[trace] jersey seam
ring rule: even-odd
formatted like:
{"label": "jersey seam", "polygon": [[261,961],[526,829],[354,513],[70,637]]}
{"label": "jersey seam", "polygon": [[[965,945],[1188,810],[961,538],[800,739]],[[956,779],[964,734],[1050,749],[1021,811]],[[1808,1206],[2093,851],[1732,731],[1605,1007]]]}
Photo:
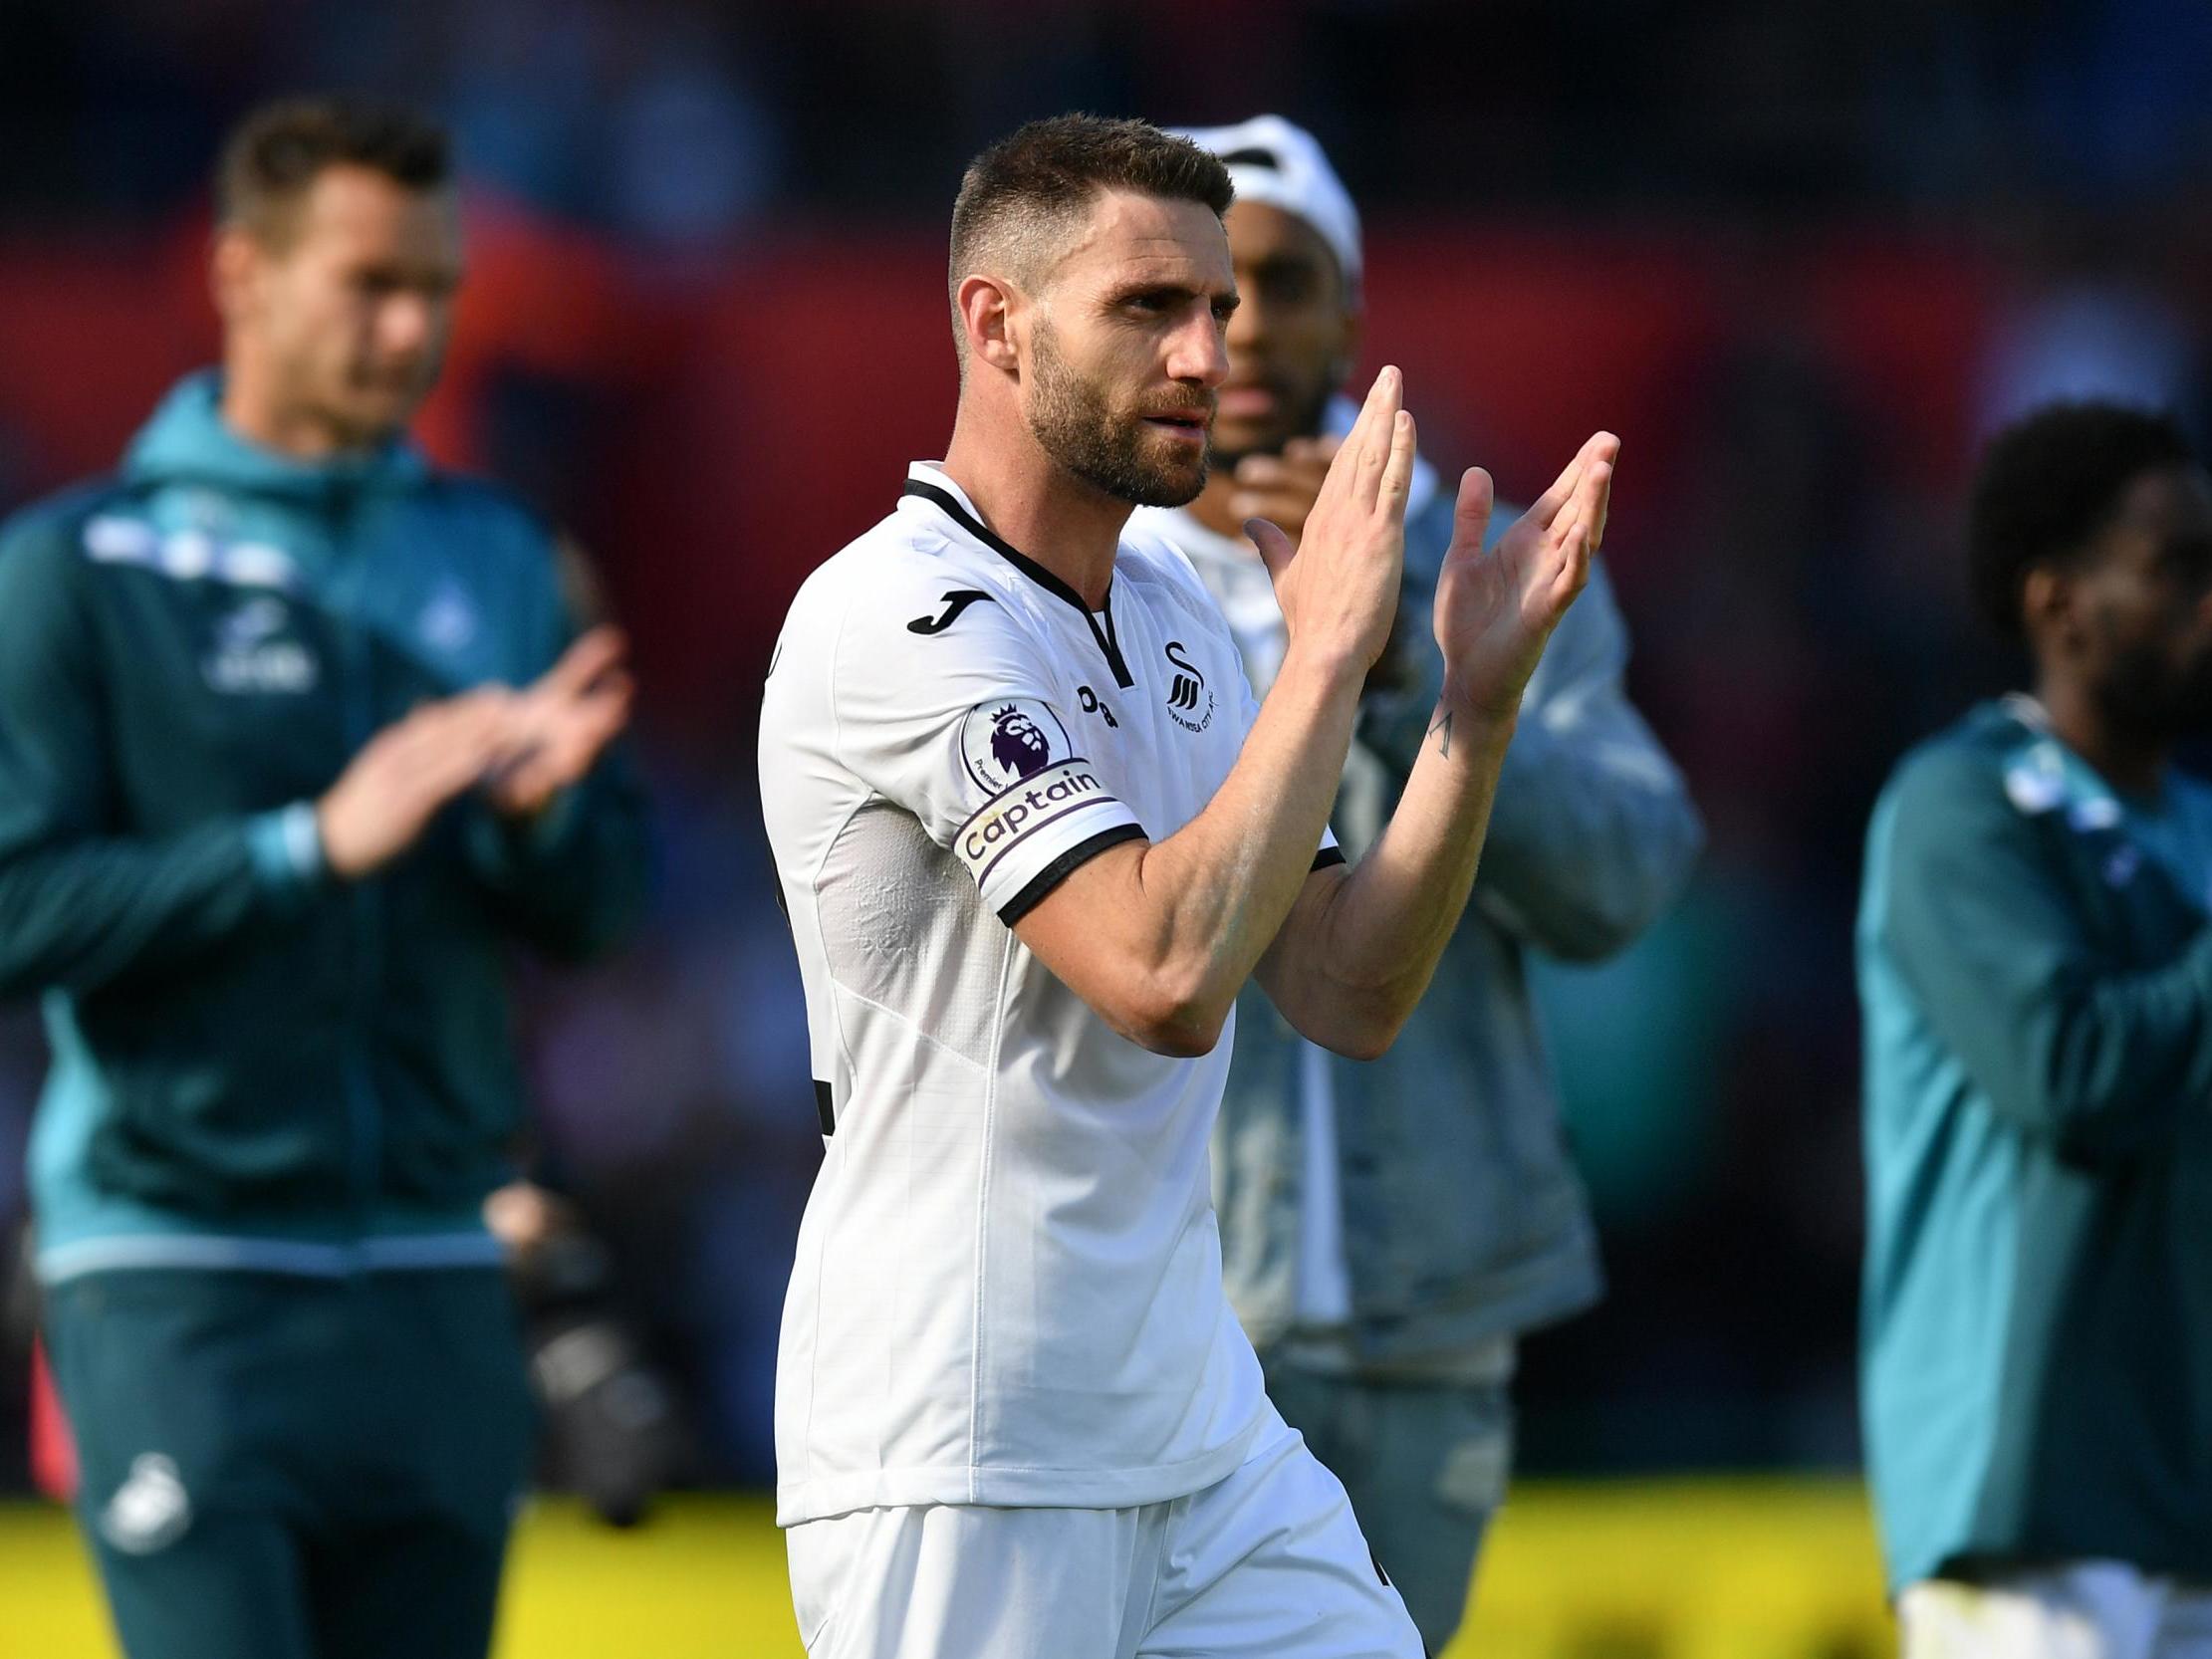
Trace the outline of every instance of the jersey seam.
{"label": "jersey seam", "polygon": [[1019,942],[1009,929],[1002,933],[998,997],[984,1090],[983,1132],[979,1162],[976,1240],[976,1270],[972,1311],[969,1453],[970,1470],[968,1482],[970,1503],[980,1502],[981,1470],[976,1456],[981,1443],[985,1325],[984,1310],[987,1301],[989,1199],[994,1162],[997,1085],[1011,996],[1009,980]]}
{"label": "jersey seam", "polygon": [[[830,959],[826,941],[821,938],[820,890],[822,873],[836,845],[851,824],[875,796],[872,789],[866,789],[824,842],[822,851],[808,877],[809,915],[826,968]],[[801,1437],[811,1477],[814,1422],[820,1386],[821,1344],[818,1331],[810,1352],[806,1427]],[[838,1001],[834,993],[829,999],[828,1014],[837,1051],[851,1077],[858,1074]],[[822,1240],[815,1238],[815,1300],[820,1304],[825,1267]],[[829,699],[833,728],[833,754],[843,766],[842,757],[835,756],[841,740],[834,695]],[[838,646],[842,644],[844,622],[841,615],[839,635],[833,646],[831,661],[833,692]],[[827,1155],[842,1160],[844,1143],[833,1138]],[[835,973],[828,978],[834,988],[841,984]],[[835,1076],[830,1079],[834,1098]]]}
{"label": "jersey seam", "polygon": [[[833,974],[829,977],[833,985],[856,1001],[883,1016],[944,1054],[971,1067],[982,1069],[989,1064],[967,1055],[938,1039],[897,1011],[858,990]],[[846,1051],[849,1068],[852,1065],[850,1052]],[[842,1049],[842,1020],[840,1025]]]}
{"label": "jersey seam", "polygon": [[[819,937],[822,933],[820,910],[820,893],[823,871],[840,840],[855,820],[870,803],[881,798],[870,788],[856,802],[824,843],[822,853],[809,875],[809,895],[813,902],[813,923]],[[839,1054],[851,1074],[857,1075],[857,1066],[834,998],[830,1011]],[[821,948],[825,967],[829,964],[829,951],[824,938]],[[843,988],[844,983],[833,971],[829,976],[831,984]],[[862,996],[861,1001],[877,1006]]]}
{"label": "jersey seam", "polygon": [[[852,599],[849,594],[839,612],[838,626],[829,651],[829,694],[825,700],[832,728],[832,758],[841,769],[863,785],[863,792],[824,841],[820,855],[808,877],[816,932],[821,935],[820,894],[823,873],[834,850],[859,814],[879,795],[845,757],[837,688],[843,644],[852,609]],[[831,1000],[830,1014],[839,1052],[851,1075],[857,1075],[857,1067],[835,997]],[[827,939],[821,941],[823,960],[828,965]],[[834,972],[830,977],[833,985],[841,984]]]}
{"label": "jersey seam", "polygon": [[828,668],[828,695],[825,700],[830,719],[832,738],[832,755],[839,765],[856,777],[860,776],[858,769],[851,766],[844,754],[843,729],[837,693],[843,644],[853,607],[853,595],[849,592],[844,595],[838,616],[838,625],[831,643]]}
{"label": "jersey seam", "polygon": [[1148,1635],[1159,1623],[1159,1606],[1165,1574],[1166,1557],[1170,1544],[1166,1534],[1175,1519],[1174,1508],[1177,1501],[1172,1499],[1160,1505],[1160,1525],[1159,1547],[1152,1555],[1150,1580],[1143,1619],[1142,1635]]}

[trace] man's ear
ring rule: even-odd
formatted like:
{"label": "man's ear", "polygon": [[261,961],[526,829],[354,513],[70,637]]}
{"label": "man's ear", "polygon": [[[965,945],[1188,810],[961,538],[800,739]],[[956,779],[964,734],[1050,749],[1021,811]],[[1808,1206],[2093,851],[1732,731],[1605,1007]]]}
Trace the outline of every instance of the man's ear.
{"label": "man's ear", "polygon": [[267,253],[251,234],[235,225],[218,229],[211,248],[209,274],[210,292],[216,311],[227,326],[234,326],[255,309],[255,303],[266,266]]}
{"label": "man's ear", "polygon": [[2079,634],[2078,586],[2067,571],[2047,564],[2031,568],[2023,583],[2021,608],[2023,630],[2031,642],[2047,640],[2064,644]]}
{"label": "man's ear", "polygon": [[1018,314],[1023,303],[1019,290],[1003,279],[974,274],[962,280],[956,292],[956,303],[971,361],[984,364],[1010,375],[1019,374],[1019,356],[1016,340],[1019,329]]}

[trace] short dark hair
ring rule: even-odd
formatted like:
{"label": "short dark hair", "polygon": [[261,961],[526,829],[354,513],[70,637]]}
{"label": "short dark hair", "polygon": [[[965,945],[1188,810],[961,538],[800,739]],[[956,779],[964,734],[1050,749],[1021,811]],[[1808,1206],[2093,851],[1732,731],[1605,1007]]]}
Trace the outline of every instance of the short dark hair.
{"label": "short dark hair", "polygon": [[1119,189],[1154,197],[1202,203],[1218,217],[1226,214],[1234,193],[1228,170],[1211,151],[1141,120],[1072,114],[1031,121],[983,150],[966,168],[951,217],[949,291],[955,295],[960,281],[990,259],[1023,258],[1084,213],[1100,193]]}
{"label": "short dark hair", "polygon": [[217,223],[247,229],[266,241],[279,244],[290,234],[292,212],[325,169],[341,164],[368,167],[409,189],[426,191],[445,187],[452,178],[451,141],[442,124],[408,110],[344,95],[287,99],[258,108],[240,122],[223,146],[215,179]]}
{"label": "short dark hair", "polygon": [[1988,619],[2008,637],[2022,637],[2024,584],[2032,569],[2073,563],[2110,522],[2128,486],[2143,474],[2198,464],[2192,443],[2170,413],[2103,400],[2049,404],[1999,432],[1986,446],[1971,493],[1968,536],[1969,576],[1974,597]]}

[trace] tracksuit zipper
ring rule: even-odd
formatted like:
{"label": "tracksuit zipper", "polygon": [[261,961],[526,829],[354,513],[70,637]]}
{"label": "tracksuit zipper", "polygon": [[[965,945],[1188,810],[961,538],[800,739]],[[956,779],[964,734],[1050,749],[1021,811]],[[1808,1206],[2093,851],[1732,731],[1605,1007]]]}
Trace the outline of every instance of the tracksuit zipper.
{"label": "tracksuit zipper", "polygon": [[[357,1234],[366,1237],[376,1209],[382,1147],[380,1116],[369,1052],[383,948],[381,910],[374,876],[357,881],[348,894],[351,946],[341,1053],[342,1081],[350,1151],[346,1181]],[[363,600],[367,571],[353,540],[359,502],[357,486],[334,486],[329,505],[334,571],[333,595],[342,668],[342,711],[348,759],[358,755],[375,731],[375,703]]]}

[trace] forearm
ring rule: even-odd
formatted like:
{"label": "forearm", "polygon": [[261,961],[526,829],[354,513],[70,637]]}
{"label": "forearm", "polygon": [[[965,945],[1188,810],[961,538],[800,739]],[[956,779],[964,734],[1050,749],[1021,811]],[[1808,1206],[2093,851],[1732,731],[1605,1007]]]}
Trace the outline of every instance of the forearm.
{"label": "forearm", "polygon": [[286,813],[214,823],[160,840],[107,837],[0,850],[0,994],[28,994],[55,987],[86,991],[134,974],[175,969],[237,942],[258,926],[303,911],[322,876],[311,851]]}
{"label": "forearm", "polygon": [[1475,876],[1506,752],[1547,648],[1590,579],[1592,553],[1601,533],[1618,441],[1603,431],[1593,435],[1555,483],[1493,547],[1485,543],[1492,498],[1487,474],[1472,468],[1462,479],[1450,542],[1438,567],[1431,602],[1436,698],[1391,819],[1356,868],[1339,883],[1317,883],[1304,914],[1294,916],[1265,980],[1280,1009],[1308,1036],[1350,1056],[1380,1054],[1415,1007],[1463,913]]}
{"label": "forearm", "polygon": [[1359,676],[1346,666],[1301,657],[1293,648],[1229,777],[1203,812],[1180,831],[1141,853],[1134,872],[1152,956],[1204,1026],[1215,1032],[1279,932],[1311,871],[1340,780],[1356,710]]}
{"label": "forearm", "polygon": [[2212,1044],[2205,1035],[2212,1018],[2212,932],[2206,932],[2177,961],[2161,969],[2106,982],[2078,997],[2031,1040],[2042,1064],[2045,1102],[2067,1143],[2085,1154],[2123,1150],[2164,1134],[2212,1095]]}
{"label": "forearm", "polygon": [[1293,646],[1232,770],[1203,810],[1179,830],[1154,844],[1112,849],[1090,860],[1016,926],[1024,942],[1121,1034],[1156,1052],[1192,1055],[1211,1049],[1234,1002],[1284,923],[1312,870],[1350,742],[1360,677],[1358,667]]}
{"label": "forearm", "polygon": [[1873,968],[1896,975],[1897,986],[1999,1113],[2084,1161],[2130,1157],[2161,1141],[2212,1096],[2212,928],[2202,928],[2168,960],[2152,967],[2132,960],[2108,918],[2085,910],[2073,858],[2052,831],[2058,821],[2025,816],[2011,805],[1981,762],[1937,752],[1883,797],[1868,843],[1868,869],[1886,873],[1869,892],[1860,931]]}
{"label": "forearm", "polygon": [[1402,404],[1399,371],[1386,366],[1334,463],[1296,551],[1280,529],[1259,519],[1247,525],[1275,584],[1291,642],[1285,661],[1232,769],[1202,811],[1164,841],[1129,852],[1100,851],[1016,924],[1021,938],[1097,1012],[1141,1044],[1169,1054],[1204,1052],[1216,1042],[1236,998],[1313,882],[1314,862],[1341,780],[1362,682],[1384,645],[1403,563],[1403,514],[1414,466],[1414,427]]}
{"label": "forearm", "polygon": [[1978,984],[1954,983],[1934,1014],[1999,1111],[2058,1142],[2069,1156],[2089,1163],[2128,1159],[2165,1142],[2212,1093],[2212,932],[2206,929],[2176,960],[2156,969],[2119,973],[2076,963],[2037,975],[2013,977],[1995,960],[1984,962]]}
{"label": "forearm", "polygon": [[1338,882],[1320,887],[1308,913],[1293,917],[1270,971],[1270,989],[1285,1013],[1304,1034],[1340,1052],[1367,1059],[1385,1048],[1417,1004],[1465,908],[1475,878],[1513,721],[1439,701],[1394,813],[1365,856]]}

